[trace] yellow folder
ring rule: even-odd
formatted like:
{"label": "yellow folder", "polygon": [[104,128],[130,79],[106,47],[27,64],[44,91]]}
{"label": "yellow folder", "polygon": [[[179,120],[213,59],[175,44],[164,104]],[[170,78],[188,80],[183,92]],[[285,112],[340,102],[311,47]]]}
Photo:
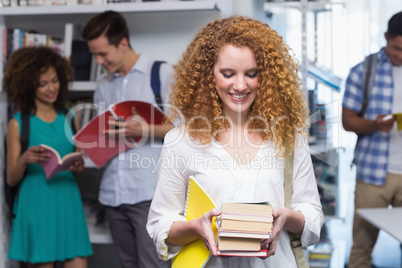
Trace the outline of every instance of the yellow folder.
{"label": "yellow folder", "polygon": [[[186,202],[186,206],[185,215],[187,220],[190,220],[201,217],[207,212],[214,208],[217,208],[217,206],[212,199],[205,190],[201,187],[193,176],[190,176]],[[201,268],[205,266],[211,256],[209,251],[201,238],[200,238],[184,246],[180,252],[173,260],[172,264],[172,268],[189,268],[187,267]],[[216,238],[216,234],[217,235],[216,218],[213,219],[212,228]]]}

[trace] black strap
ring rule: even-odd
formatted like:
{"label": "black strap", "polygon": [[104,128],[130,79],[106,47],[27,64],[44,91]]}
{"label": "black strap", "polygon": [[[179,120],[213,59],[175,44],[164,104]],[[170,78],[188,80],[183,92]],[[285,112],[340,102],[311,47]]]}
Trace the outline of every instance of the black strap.
{"label": "black strap", "polygon": [[77,132],[74,118],[70,112],[66,107],[65,108],[64,106],[62,110],[65,115],[67,120],[69,120],[70,126],[72,130],[73,134],[73,136]]}
{"label": "black strap", "polygon": [[374,79],[376,70],[377,60],[378,58],[377,53],[375,53],[366,57],[366,58],[363,65],[362,80],[362,98],[363,96],[362,106],[361,110],[359,114],[362,117],[364,117],[368,104],[370,95],[374,84]]}
{"label": "black strap", "polygon": [[160,67],[162,63],[166,63],[163,61],[155,61],[152,66],[151,73],[151,85],[155,98],[155,100],[158,106],[162,111],[164,110],[163,107],[162,100],[160,92],[161,92],[161,84],[159,70],[160,72]]}
{"label": "black strap", "polygon": [[30,127],[30,114],[28,113],[21,113],[21,156],[28,148],[29,141]]}
{"label": "black strap", "polygon": [[[369,101],[369,100],[374,83],[374,81],[377,65],[378,57],[378,53],[374,53],[367,56],[363,64],[362,81],[361,90],[362,88],[362,105],[361,109],[359,113],[359,116],[363,118],[366,112]],[[359,143],[361,142],[361,139],[363,135],[358,135],[355,147],[355,154]],[[353,165],[353,164],[355,160],[354,158],[351,165]]]}

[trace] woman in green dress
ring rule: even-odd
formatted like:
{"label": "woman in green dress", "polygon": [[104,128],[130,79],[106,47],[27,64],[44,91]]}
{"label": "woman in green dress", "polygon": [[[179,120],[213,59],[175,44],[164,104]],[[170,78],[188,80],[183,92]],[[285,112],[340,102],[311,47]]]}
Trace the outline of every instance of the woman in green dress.
{"label": "woman in green dress", "polygon": [[[85,168],[82,159],[70,166],[68,171],[63,171],[46,180],[42,167],[37,162],[49,161],[49,155],[38,145],[45,144],[52,147],[59,153],[61,157],[76,150],[71,138],[73,134],[70,124],[65,124],[66,116],[64,105],[64,98],[68,90],[68,83],[73,80],[73,71],[70,63],[50,48],[40,47],[29,47],[15,51],[10,57],[7,63],[3,80],[4,87],[9,99],[19,110],[10,121],[7,133],[7,184],[12,187],[19,185],[18,192],[14,200],[12,228],[9,253],[9,258],[27,263],[32,267],[47,268],[53,267],[55,262],[63,263],[65,268],[87,268],[87,258],[92,252],[81,196],[73,173],[80,172]],[[22,153],[21,134],[22,115],[29,115],[29,141],[27,150]]]}

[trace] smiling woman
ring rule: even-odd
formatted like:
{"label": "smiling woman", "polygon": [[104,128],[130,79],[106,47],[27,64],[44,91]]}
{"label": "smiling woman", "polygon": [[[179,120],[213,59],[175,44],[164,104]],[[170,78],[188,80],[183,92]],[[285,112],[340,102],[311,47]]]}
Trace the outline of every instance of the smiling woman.
{"label": "smiling woman", "polygon": [[[154,241],[160,258],[166,260],[176,257],[185,245],[201,238],[212,255],[205,267],[297,267],[286,231],[293,232],[300,237],[303,248],[318,242],[323,219],[323,215],[310,156],[303,133],[308,115],[297,72],[297,67],[281,37],[266,24],[249,18],[235,16],[210,23],[199,32],[187,48],[175,69],[175,77],[170,98],[170,119],[180,124],[165,136],[165,142],[161,154],[157,186],[148,217],[147,229]],[[214,234],[212,230],[213,219],[222,213],[217,209],[201,212],[201,217],[187,221],[185,216],[187,192],[189,188],[189,179],[193,176],[216,204],[239,202],[251,203],[268,201],[272,204],[274,221],[271,238],[258,241],[262,248],[268,248],[268,258],[257,258],[239,257],[223,258],[218,256]],[[294,155],[293,193],[291,199],[291,209],[284,207],[284,157]],[[170,163],[167,169],[165,163]]]}
{"label": "smiling woman", "polygon": [[[86,268],[86,256],[93,254],[90,242],[80,193],[73,173],[81,172],[84,168],[82,159],[78,160],[69,167],[68,171],[59,172],[47,180],[42,168],[38,163],[49,161],[50,157],[39,144],[44,144],[55,149],[62,157],[76,150],[75,145],[70,142],[73,134],[72,127],[65,127],[66,115],[67,111],[64,107],[64,97],[68,90],[68,83],[73,80],[73,71],[69,62],[51,49],[43,47],[28,47],[15,51],[8,60],[3,80],[3,84],[9,100],[20,109],[10,121],[7,133],[7,187],[19,187],[14,202],[12,228],[9,251],[9,258],[27,263],[34,268],[53,267],[53,262],[63,262],[68,267]],[[28,141],[22,138],[28,130]]]}
{"label": "smiling woman", "polygon": [[247,120],[250,108],[256,96],[258,84],[257,69],[257,65],[254,54],[249,47],[245,47],[241,48],[228,45],[222,48],[214,67],[214,75],[216,79],[216,86],[218,95],[222,103],[222,112],[233,121],[240,115],[245,122]]}

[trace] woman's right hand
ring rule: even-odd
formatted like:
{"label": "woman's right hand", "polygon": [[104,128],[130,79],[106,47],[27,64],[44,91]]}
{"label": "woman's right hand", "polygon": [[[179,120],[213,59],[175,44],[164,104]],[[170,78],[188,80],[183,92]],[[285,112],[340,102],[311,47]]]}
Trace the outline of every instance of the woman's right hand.
{"label": "woman's right hand", "polygon": [[204,243],[213,256],[217,255],[215,236],[212,230],[212,226],[213,218],[218,216],[222,213],[219,210],[215,208],[205,213],[202,217],[197,219],[199,221],[197,226],[199,226],[199,228],[197,231],[202,239],[203,239]]}
{"label": "woman's right hand", "polygon": [[32,146],[25,151],[21,157],[22,160],[24,164],[35,163],[41,162],[45,162],[49,160],[50,159],[50,155],[49,154],[44,152],[44,149],[38,146]]}

